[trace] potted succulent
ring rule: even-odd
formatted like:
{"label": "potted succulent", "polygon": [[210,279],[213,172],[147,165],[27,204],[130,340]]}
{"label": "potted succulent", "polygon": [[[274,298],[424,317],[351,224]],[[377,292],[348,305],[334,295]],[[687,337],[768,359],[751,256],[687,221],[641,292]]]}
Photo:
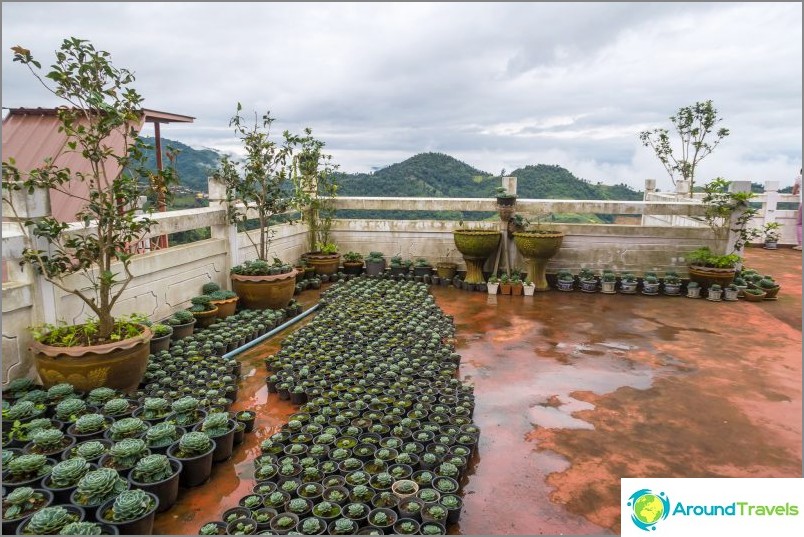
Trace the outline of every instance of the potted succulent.
{"label": "potted succulent", "polygon": [[766,295],[767,295],[765,291],[759,288],[748,288],[744,290],[744,297],[746,301],[755,302],[760,302],[765,299]]}
{"label": "potted succulent", "polygon": [[170,325],[162,323],[155,323],[150,326],[153,336],[150,342],[150,354],[156,354],[161,351],[169,349],[173,329]]}
{"label": "potted succulent", "polygon": [[732,283],[727,286],[723,289],[723,300],[728,301],[738,301],[738,296],[740,291],[738,287]]}
{"label": "potted succulent", "polygon": [[98,468],[87,473],[79,480],[76,488],[70,495],[71,503],[80,507],[86,512],[88,517],[94,518],[99,507],[108,500],[113,499],[129,488],[129,483],[114,470],[110,468]]}
{"label": "potted succulent", "polygon": [[227,524],[222,521],[213,521],[202,524],[199,530],[198,535],[226,535]]}
{"label": "potted succulent", "polygon": [[647,274],[643,279],[643,288],[642,293],[646,295],[658,295],[659,291],[659,287],[660,283],[656,275],[652,274]]}
{"label": "potted succulent", "polygon": [[672,296],[680,296],[681,288],[681,280],[678,274],[674,271],[667,271],[663,280],[663,290],[665,295]]}
{"label": "potted succulent", "polygon": [[[81,523],[85,515],[84,509],[73,505],[55,506],[51,505],[43,508],[37,511],[31,516],[23,521],[17,529],[17,534],[22,535],[53,535],[61,533],[67,528],[76,523]],[[68,535],[77,535],[77,533],[62,533]]]}
{"label": "potted succulent", "polygon": [[419,488],[417,483],[409,479],[402,479],[394,482],[391,487],[392,492],[402,501],[409,497],[415,496]]}
{"label": "potted succulent", "polygon": [[487,284],[487,291],[489,295],[497,295],[500,283],[499,278],[495,275],[491,275],[488,280],[486,286]]}
{"label": "potted succulent", "polygon": [[414,261],[413,268],[413,273],[414,277],[418,277],[431,276],[433,267],[424,257],[419,257]]}
{"label": "potted succulent", "polygon": [[98,508],[97,515],[99,522],[115,526],[121,534],[132,535],[150,535],[152,532],[154,517],[160,502],[155,494],[139,489],[132,489],[121,492],[117,497],[109,500]]}
{"label": "potted succulent", "polygon": [[170,401],[162,397],[146,397],[141,407],[134,411],[132,416],[147,422],[152,425],[164,421],[172,411]]}
{"label": "potted succulent", "polygon": [[64,461],[74,457],[79,457],[89,462],[97,461],[103,455],[109,451],[113,443],[112,441],[105,439],[95,439],[84,441],[77,444],[63,453],[62,457]]}
{"label": "potted succulent", "polygon": [[70,495],[77,486],[80,479],[96,466],[79,457],[75,457],[60,462],[53,467],[50,474],[43,479],[42,486],[53,494],[53,497],[60,503],[68,503],[70,500]]}
{"label": "potted succulent", "polygon": [[722,293],[722,287],[718,284],[711,284],[707,290],[707,300],[714,301],[721,301]]}
{"label": "potted succulent", "polygon": [[768,222],[763,225],[761,232],[764,237],[764,248],[774,250],[778,248],[778,242],[781,237],[781,224],[777,222]]}
{"label": "potted succulent", "polygon": [[135,401],[122,398],[115,398],[106,402],[101,409],[101,413],[106,416],[116,419],[128,417],[132,415],[133,411],[137,409],[140,405]]}
{"label": "potted succulent", "polygon": [[780,285],[773,280],[771,276],[765,275],[759,281],[755,286],[761,289],[767,293],[763,300],[775,300],[780,289]]}
{"label": "potted succulent", "polygon": [[[21,258],[54,286],[82,301],[94,317],[79,324],[46,325],[34,327],[31,348],[44,387],[50,387],[66,378],[72,379],[78,389],[86,391],[102,386],[128,390],[136,389],[145,371],[152,333],[140,317],[115,317],[113,310],[133,279],[131,245],[145,240],[155,222],[145,214],[140,217],[140,178],[151,178],[143,184],[163,184],[167,171],[156,177],[147,170],[141,141],[132,125],[142,122],[142,98],[132,86],[134,79],[132,72],[113,66],[108,52],[96,50],[87,40],[64,39],[50,72],[43,76],[36,72],[42,68],[28,49],[14,47],[14,60],[29,69],[47,90],[68,105],[57,110],[56,117],[60,132],[66,141],[59,153],[35,169],[25,172],[17,168],[13,161],[3,162],[3,215],[16,216],[25,244]],[[80,207],[73,220],[85,223],[80,235],[69,234],[64,224],[51,215],[29,215],[20,213],[29,195],[47,196],[50,189],[62,192]],[[76,175],[61,164],[74,158],[85,159],[84,155],[96,155],[89,172]],[[121,137],[124,149],[116,150],[109,145],[109,137]],[[125,172],[106,177],[107,170],[124,168]],[[90,226],[90,222],[105,222],[102,226]]]}
{"label": "potted succulent", "polygon": [[566,269],[563,269],[557,272],[557,290],[562,291],[568,292],[573,290],[574,282],[574,277],[570,271]]}
{"label": "potted succulent", "polygon": [[47,406],[43,403],[36,403],[32,401],[24,400],[20,400],[9,406],[4,406],[2,410],[2,414],[4,429],[9,428],[15,423],[23,424],[44,416],[47,411]]}
{"label": "potted succulent", "polygon": [[385,529],[390,528],[394,525],[398,518],[396,512],[388,508],[374,508],[369,514],[367,519],[368,523],[376,527]]}
{"label": "potted succulent", "polygon": [[412,263],[410,260],[404,260],[400,254],[395,256],[391,257],[390,264],[390,275],[396,277],[402,276],[408,273],[409,270]]}
{"label": "potted succulent", "polygon": [[235,420],[229,418],[229,414],[224,412],[215,412],[209,414],[194,430],[202,432],[215,441],[216,446],[213,454],[212,461],[217,462],[226,460],[232,455],[235,428],[236,424]]}
{"label": "potted succulent", "polygon": [[343,255],[343,263],[344,273],[348,275],[360,275],[363,270],[363,257],[361,253],[350,251]]}
{"label": "potted succulent", "polygon": [[635,294],[638,286],[638,281],[635,275],[631,272],[627,272],[622,275],[620,285],[620,289],[621,293],[626,294]]}
{"label": "potted succulent", "polygon": [[208,293],[204,292],[211,298],[211,304],[217,307],[217,312],[216,314],[218,319],[225,319],[235,314],[237,304],[239,300],[238,296],[234,291],[218,289]]}
{"label": "potted succulent", "polygon": [[503,273],[500,277],[500,293],[504,295],[512,295],[512,285],[510,277],[507,273]]}
{"label": "potted succulent", "polygon": [[253,431],[256,414],[253,410],[243,410],[235,413],[235,419],[245,424],[245,432],[248,433]]}
{"label": "potted succulent", "polygon": [[167,455],[180,461],[183,466],[180,477],[180,484],[186,487],[191,487],[203,484],[209,477],[211,473],[213,460],[212,459],[215,448],[215,441],[204,433],[199,431],[187,432],[175,443],[168,448]]}
{"label": "potted succulent", "polygon": [[394,534],[401,535],[410,535],[417,534],[420,526],[418,521],[410,518],[399,518],[393,527]]}
{"label": "potted succulent", "polygon": [[151,454],[140,459],[127,476],[132,486],[154,494],[159,500],[157,512],[162,512],[170,508],[175,502],[178,496],[179,478],[183,467],[180,461],[161,454]]}
{"label": "potted succulent", "polygon": [[54,501],[54,496],[50,491],[41,489],[34,489],[30,487],[18,487],[10,492],[8,495],[3,497],[2,504],[2,525],[3,533],[7,535],[13,534],[20,522],[34,513],[50,505]]}
{"label": "potted succulent", "polygon": [[200,402],[197,398],[190,396],[184,396],[172,402],[171,407],[172,411],[166,419],[174,423],[179,426],[189,428],[193,427],[202,421],[206,416],[206,412],[200,406]]}
{"label": "potted succulent", "polygon": [[579,271],[578,278],[580,285],[581,291],[589,293],[597,292],[597,287],[598,283],[593,271],[587,268],[583,268]]}
{"label": "potted succulent", "polygon": [[196,320],[192,313],[187,310],[180,310],[175,313],[164,321],[164,323],[172,327],[173,331],[170,337],[172,341],[177,341],[190,336],[193,334]]}
{"label": "potted succulent", "polygon": [[22,449],[26,453],[43,455],[49,457],[60,458],[61,454],[75,444],[76,438],[69,435],[65,435],[61,430],[49,428],[50,429],[42,429],[38,430],[31,435],[31,441]]}
{"label": "potted succulent", "polygon": [[523,291],[525,296],[533,296],[535,293],[535,285],[533,281],[528,277],[524,280],[523,287]]}
{"label": "potted succulent", "polygon": [[192,313],[196,320],[196,326],[200,328],[206,328],[213,324],[217,320],[218,316],[217,312],[218,308],[212,302],[212,298],[208,295],[200,295],[191,298],[191,302],[192,306],[187,310]]}
{"label": "potted succulent", "polygon": [[183,428],[177,427],[171,422],[164,421],[155,424],[146,431],[144,438],[147,446],[153,454],[166,452],[168,447],[177,441],[181,436],[185,432]]}
{"label": "potted succulent", "polygon": [[365,259],[365,268],[366,274],[370,277],[377,277],[382,275],[385,273],[386,265],[386,261],[382,252],[372,251]]}
{"label": "potted succulent", "polygon": [[616,293],[616,275],[613,271],[609,270],[604,270],[601,277],[601,292],[605,294],[612,294]]}
{"label": "potted succulent", "polygon": [[130,469],[134,467],[137,462],[145,456],[150,455],[150,451],[147,447],[145,441],[140,438],[126,438],[113,444],[108,453],[102,456],[99,461],[99,467],[112,468],[125,476]]}
{"label": "potted succulent", "polygon": [[41,483],[43,478],[49,474],[56,462],[52,459],[39,454],[24,454],[13,458],[8,464],[6,468],[4,464],[2,479],[3,484],[7,489],[11,489],[23,486],[28,486],[36,489]]}
{"label": "potted succulent", "polygon": [[83,441],[102,437],[107,429],[109,429],[114,422],[113,418],[101,414],[92,413],[81,416],[67,428],[67,433],[76,438],[77,441]]}
{"label": "potted succulent", "polygon": [[690,281],[687,285],[687,292],[686,296],[689,298],[699,298],[701,289],[699,283],[694,281]]}
{"label": "potted succulent", "polygon": [[148,428],[148,424],[139,418],[133,417],[123,418],[113,423],[103,435],[108,439],[116,442],[128,438],[138,438],[144,435]]}

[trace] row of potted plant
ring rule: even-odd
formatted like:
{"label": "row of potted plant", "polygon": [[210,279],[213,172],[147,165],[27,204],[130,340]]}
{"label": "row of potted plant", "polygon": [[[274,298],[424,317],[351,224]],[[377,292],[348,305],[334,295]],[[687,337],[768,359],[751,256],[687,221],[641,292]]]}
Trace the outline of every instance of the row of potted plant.
{"label": "row of potted plant", "polygon": [[398,532],[444,533],[448,515],[454,520],[460,512],[460,486],[479,437],[479,429],[472,422],[474,399],[471,387],[454,378],[460,359],[451,342],[455,332],[451,318],[441,313],[424,284],[358,277],[338,284],[322,292],[322,308],[311,323],[285,338],[278,353],[266,358],[268,390],[301,405],[280,431],[260,443],[262,455],[254,461],[256,484],[252,493],[242,498],[239,505],[224,512],[222,519],[204,524],[200,530],[212,534],[236,531],[256,533],[260,531],[340,534]]}

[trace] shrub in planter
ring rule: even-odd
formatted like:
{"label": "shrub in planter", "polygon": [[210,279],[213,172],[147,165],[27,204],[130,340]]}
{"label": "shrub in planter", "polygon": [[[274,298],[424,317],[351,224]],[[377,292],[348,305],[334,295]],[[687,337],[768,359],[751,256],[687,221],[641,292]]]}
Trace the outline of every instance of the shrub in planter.
{"label": "shrub in planter", "polygon": [[176,501],[178,494],[179,479],[182,468],[181,462],[175,459],[171,459],[162,454],[151,454],[139,460],[129,474],[129,482],[136,487],[152,493],[159,499],[159,506],[157,512],[161,512],[170,508]]}
{"label": "shrub in planter", "polygon": [[52,535],[59,534],[64,528],[70,524],[83,521],[85,515],[84,510],[76,506],[49,506],[39,510],[30,517],[20,524],[17,530],[17,534],[28,535]]}
{"label": "shrub in planter", "polygon": [[18,487],[3,498],[2,505],[2,526],[4,534],[12,534],[20,522],[27,517],[51,504],[54,499],[53,494],[47,490],[34,489],[30,487]]}
{"label": "shrub in planter", "polygon": [[121,534],[136,535],[151,535],[154,517],[159,503],[158,498],[153,494],[140,489],[122,491],[117,497],[108,501],[98,508],[98,520],[103,523],[116,526]]}

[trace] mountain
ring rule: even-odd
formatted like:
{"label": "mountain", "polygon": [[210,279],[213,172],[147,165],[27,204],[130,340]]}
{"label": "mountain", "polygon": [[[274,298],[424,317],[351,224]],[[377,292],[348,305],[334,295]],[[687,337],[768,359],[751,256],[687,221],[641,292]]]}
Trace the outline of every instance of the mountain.
{"label": "mountain", "polygon": [[[163,158],[163,167],[167,167],[169,163],[164,155],[168,147],[181,150],[176,160],[176,169],[182,186],[197,192],[207,192],[209,171],[217,166],[221,153],[212,149],[195,149],[180,142],[162,138]],[[156,171],[156,162],[155,151],[151,150],[145,152],[148,167]],[[142,137],[146,143],[153,146],[155,142],[154,137]]]}
{"label": "mountain", "polygon": [[[371,173],[338,173],[339,194],[343,196],[445,197],[494,197],[496,187],[500,185],[500,177],[475,168],[446,154],[430,152],[419,154]],[[523,167],[507,174],[517,177],[519,198],[575,199],[642,200],[642,194],[623,184],[613,186],[597,184],[578,178],[566,169],[556,165],[537,164]],[[180,150],[176,165],[181,184],[195,192],[207,192],[207,178],[210,170],[216,167],[221,153],[211,149],[195,149],[177,141],[162,139],[163,150],[169,146]],[[156,169],[154,151],[146,153],[151,168]],[[155,139],[144,137],[146,143],[153,144]]]}

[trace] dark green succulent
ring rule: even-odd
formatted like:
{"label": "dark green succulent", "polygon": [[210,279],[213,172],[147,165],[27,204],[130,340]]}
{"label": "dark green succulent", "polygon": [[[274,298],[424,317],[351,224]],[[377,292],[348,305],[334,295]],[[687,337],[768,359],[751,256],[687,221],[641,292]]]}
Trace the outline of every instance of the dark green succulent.
{"label": "dark green succulent", "polygon": [[197,456],[208,452],[212,444],[212,440],[205,433],[198,431],[194,431],[183,434],[179,441],[179,448],[178,453],[184,458]]}
{"label": "dark green succulent", "polygon": [[81,443],[77,446],[75,452],[78,456],[87,460],[95,459],[108,452],[107,446],[101,442],[96,440],[92,440]]}
{"label": "dark green succulent", "polygon": [[13,421],[29,419],[44,412],[44,406],[38,405],[31,401],[21,400],[8,408],[3,410],[3,418],[10,421]]}
{"label": "dark green succulent", "polygon": [[28,441],[32,439],[33,434],[40,430],[53,429],[54,427],[50,419],[46,418],[36,418],[27,423],[21,424],[18,429],[12,429],[13,437],[21,441]]}
{"label": "dark green succulent", "polygon": [[141,419],[133,417],[129,417],[116,421],[111,425],[109,433],[111,439],[117,441],[137,436],[143,433],[148,429],[148,425]]}
{"label": "dark green succulent", "polygon": [[103,414],[110,415],[119,415],[125,413],[129,408],[130,404],[128,400],[123,398],[115,398],[111,399],[105,403],[102,409]]}
{"label": "dark green succulent", "polygon": [[95,506],[100,504],[107,500],[116,496],[128,488],[128,482],[120,476],[116,470],[109,468],[100,468],[89,472],[79,480],[75,494],[75,499],[78,504],[84,506]]}
{"label": "dark green succulent", "polygon": [[51,387],[47,390],[48,398],[53,401],[57,401],[65,398],[69,396],[74,394],[74,385],[67,383],[61,383],[55,385]]}
{"label": "dark green succulent", "polygon": [[48,400],[48,396],[46,391],[37,389],[27,392],[17,401],[28,401],[32,402],[36,404],[46,404]]}
{"label": "dark green succulent", "polygon": [[168,446],[173,443],[178,439],[179,433],[175,425],[169,422],[162,422],[154,425],[147,430],[145,436],[146,443],[149,448],[156,448]]}
{"label": "dark green succulent", "polygon": [[94,405],[102,405],[112,399],[116,398],[118,395],[117,391],[111,388],[105,387],[99,387],[90,391],[87,396],[87,403]]}
{"label": "dark green succulent", "polygon": [[111,514],[103,514],[110,520],[117,522],[122,522],[134,520],[142,517],[155,507],[155,501],[153,497],[141,489],[134,489],[121,492],[115,499],[110,510]]}
{"label": "dark green succulent", "polygon": [[30,487],[19,487],[10,492],[4,499],[2,503],[10,505],[3,511],[3,520],[9,520],[18,519],[28,515],[37,509],[37,502],[41,502],[44,498],[44,495]]}
{"label": "dark green succulent", "polygon": [[137,438],[126,438],[114,444],[109,451],[110,457],[117,468],[131,468],[146,454],[147,448],[144,440]]}
{"label": "dark green succulent", "polygon": [[230,428],[229,423],[229,417],[228,413],[218,412],[209,414],[202,422],[201,430],[210,437],[213,438],[222,436],[229,432]]}
{"label": "dark green succulent", "polygon": [[162,481],[170,477],[174,474],[173,469],[167,456],[160,454],[153,454],[142,458],[136,464],[132,473],[132,479],[140,483],[154,483]]}
{"label": "dark green succulent", "polygon": [[84,458],[79,457],[75,457],[70,459],[60,462],[52,468],[50,476],[50,486],[54,488],[66,488],[76,486],[79,480],[90,471],[91,467]]}
{"label": "dark green succulent", "polygon": [[30,390],[34,387],[34,383],[32,379],[25,377],[23,378],[18,378],[11,381],[5,386],[3,390],[5,394],[7,394],[13,397],[18,397],[22,393],[26,392]]}
{"label": "dark green succulent", "polygon": [[93,413],[89,414],[85,414],[81,416],[75,421],[74,430],[76,434],[90,434],[98,432],[105,429],[107,425],[106,417],[101,414]]}
{"label": "dark green succulent", "polygon": [[62,535],[103,535],[103,528],[98,523],[85,521],[83,522],[73,522],[63,527],[59,534]]}
{"label": "dark green succulent", "polygon": [[17,482],[42,476],[47,474],[51,471],[52,466],[48,464],[47,458],[43,455],[37,454],[23,454],[11,460],[8,465],[8,471],[13,480]]}

